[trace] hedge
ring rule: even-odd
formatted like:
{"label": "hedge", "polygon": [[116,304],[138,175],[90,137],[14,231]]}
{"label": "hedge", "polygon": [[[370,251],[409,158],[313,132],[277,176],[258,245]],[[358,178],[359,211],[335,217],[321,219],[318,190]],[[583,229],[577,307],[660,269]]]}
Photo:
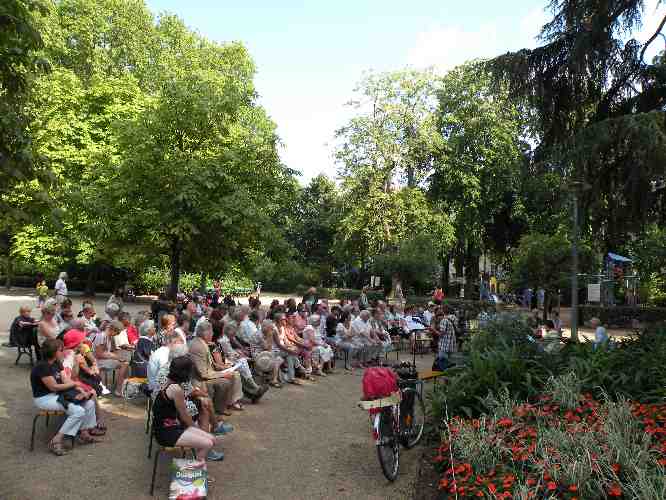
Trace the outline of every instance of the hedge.
{"label": "hedge", "polygon": [[581,322],[586,322],[595,317],[599,318],[602,324],[608,327],[617,328],[632,328],[635,320],[643,324],[654,324],[662,322],[666,322],[666,307],[648,307],[622,306],[606,307],[590,305],[579,306],[579,318]]}
{"label": "hedge", "polygon": [[[353,300],[358,299],[361,293],[361,289],[332,288],[320,287],[316,287],[319,298],[342,300],[340,299]],[[383,292],[370,290],[367,294],[369,301],[381,300],[385,300],[385,296]],[[294,293],[299,296],[303,296],[310,287],[305,285],[298,285]]]}
{"label": "hedge", "polygon": [[[11,287],[29,288],[33,288],[35,284],[35,276],[11,276]],[[114,291],[119,282],[103,281],[98,280],[94,282],[95,292],[110,293]],[[67,288],[71,291],[83,291],[87,288],[88,281],[85,279],[69,278],[67,281]],[[47,278],[46,280],[52,295],[56,279]],[[0,286],[4,286],[6,277],[4,276],[0,276]]]}

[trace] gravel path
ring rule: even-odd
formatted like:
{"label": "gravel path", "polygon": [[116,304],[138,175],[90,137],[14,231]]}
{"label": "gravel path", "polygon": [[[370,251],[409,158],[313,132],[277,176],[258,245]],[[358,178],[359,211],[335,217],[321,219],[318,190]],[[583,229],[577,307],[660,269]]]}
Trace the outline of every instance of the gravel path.
{"label": "gravel path", "polygon": [[[401,454],[401,475],[396,483],[388,483],[382,475],[371,436],[368,415],[356,407],[361,391],[361,372],[351,375],[339,370],[337,374],[298,387],[292,386],[270,390],[258,405],[246,406],[246,410],[229,418],[236,431],[225,437],[222,448],[227,456],[222,463],[209,463],[209,474],[217,481],[211,486],[209,499],[223,499],[404,499],[411,498],[420,450],[409,450]],[[91,446],[79,446],[67,457],[55,457],[45,449],[48,436],[43,420],[39,422],[34,453],[27,451],[33,410],[30,397],[28,361],[24,357],[19,366],[14,366],[15,350],[0,347],[0,498],[9,500],[30,499],[150,499],[148,494],[152,461],[147,459],[147,439],[144,432],[145,410],[142,403],[124,403],[116,399],[102,401],[109,430],[102,443]],[[33,302],[32,297],[0,294],[0,343],[7,340],[7,329],[20,304]],[[163,457],[159,465],[155,498],[166,498],[168,489],[167,458]],[[425,357],[417,361],[424,368],[431,362],[431,358]],[[147,307],[133,304],[128,308],[133,312]],[[54,432],[56,428],[52,420],[49,432]],[[74,310],[78,310],[80,302],[75,301]],[[103,303],[98,302],[98,311],[102,311]]]}

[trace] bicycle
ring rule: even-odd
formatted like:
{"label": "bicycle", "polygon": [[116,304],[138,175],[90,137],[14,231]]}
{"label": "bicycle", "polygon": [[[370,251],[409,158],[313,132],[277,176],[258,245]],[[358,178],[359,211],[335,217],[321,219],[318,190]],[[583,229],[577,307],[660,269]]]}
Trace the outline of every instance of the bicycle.
{"label": "bicycle", "polygon": [[423,383],[419,378],[414,365],[403,363],[393,368],[399,376],[398,385],[398,391],[388,397],[376,400],[359,402],[359,407],[368,411],[373,421],[373,436],[377,449],[378,458],[385,477],[391,482],[396,480],[399,472],[399,463],[400,445],[407,449],[414,447],[422,438],[425,423],[426,413],[422,395]]}

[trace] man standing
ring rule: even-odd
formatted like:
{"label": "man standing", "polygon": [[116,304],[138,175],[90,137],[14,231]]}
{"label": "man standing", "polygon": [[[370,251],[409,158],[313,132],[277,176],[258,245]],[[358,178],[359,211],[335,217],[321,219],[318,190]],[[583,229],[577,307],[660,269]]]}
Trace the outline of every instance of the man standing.
{"label": "man standing", "polygon": [[445,364],[447,365],[451,354],[457,352],[457,344],[454,326],[451,319],[447,316],[444,316],[440,322],[439,326],[438,361],[441,359],[446,360]]}
{"label": "man standing", "polygon": [[55,293],[56,302],[59,306],[67,298],[68,292],[66,282],[68,276],[66,272],[62,272],[59,274],[59,278],[56,282],[54,287]]}

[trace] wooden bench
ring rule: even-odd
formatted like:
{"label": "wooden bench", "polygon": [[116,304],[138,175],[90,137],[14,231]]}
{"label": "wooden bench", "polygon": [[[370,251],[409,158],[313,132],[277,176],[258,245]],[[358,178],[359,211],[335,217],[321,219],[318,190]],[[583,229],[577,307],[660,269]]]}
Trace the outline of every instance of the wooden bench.
{"label": "wooden bench", "polygon": [[428,370],[426,371],[419,372],[419,380],[426,382],[432,380],[436,385],[439,378],[445,376],[443,371]]}

